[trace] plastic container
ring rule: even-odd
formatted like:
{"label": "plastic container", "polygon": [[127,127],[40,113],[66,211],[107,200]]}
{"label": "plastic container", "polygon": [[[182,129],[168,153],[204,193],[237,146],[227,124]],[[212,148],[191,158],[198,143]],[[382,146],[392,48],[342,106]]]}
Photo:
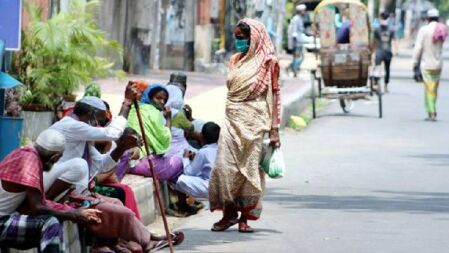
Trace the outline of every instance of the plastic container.
{"label": "plastic container", "polygon": [[3,160],[10,152],[19,147],[20,147],[21,133],[23,122],[23,118],[17,117],[0,117],[0,160]]}

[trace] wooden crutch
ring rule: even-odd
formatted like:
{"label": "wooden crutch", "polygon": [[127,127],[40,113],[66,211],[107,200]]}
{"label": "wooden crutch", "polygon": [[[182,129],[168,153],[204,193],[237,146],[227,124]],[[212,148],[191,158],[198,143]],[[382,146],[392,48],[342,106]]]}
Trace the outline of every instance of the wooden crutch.
{"label": "wooden crutch", "polygon": [[147,139],[146,137],[142,119],[139,107],[137,100],[134,100],[134,104],[136,111],[142,136],[147,157],[148,162],[152,175],[154,187],[156,192],[156,196],[162,217],[167,239],[169,244],[170,252],[174,253],[174,250],[170,231],[165,213],[164,205],[163,205],[159,188],[159,183],[155,169],[153,164],[150,158],[149,143],[147,143]]}

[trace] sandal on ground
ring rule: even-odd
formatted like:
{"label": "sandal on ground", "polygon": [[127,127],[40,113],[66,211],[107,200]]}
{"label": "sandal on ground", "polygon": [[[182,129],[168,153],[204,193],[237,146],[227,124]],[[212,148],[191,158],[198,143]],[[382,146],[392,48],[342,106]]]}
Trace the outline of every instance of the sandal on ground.
{"label": "sandal on ground", "polygon": [[238,223],[238,220],[236,219],[221,219],[221,220],[213,224],[213,226],[211,229],[211,231],[218,232],[227,230],[230,227]]}
{"label": "sandal on ground", "polygon": [[[181,231],[171,232],[171,238],[174,246],[181,244],[184,240],[185,236],[183,232]],[[151,238],[151,240],[156,241],[165,241],[167,240],[166,236],[156,236],[152,235]]]}
{"label": "sandal on ground", "polygon": [[253,233],[254,231],[255,230],[246,223],[242,222],[239,223],[239,227],[238,231],[242,233]]}
{"label": "sandal on ground", "polygon": [[152,248],[148,251],[146,251],[150,253],[155,252],[161,249],[169,246],[169,244],[167,240],[160,240],[156,242]]}
{"label": "sandal on ground", "polygon": [[181,244],[184,240],[185,236],[183,232],[181,231],[177,231],[172,233],[171,234],[173,242],[173,246],[174,244],[175,246]]}

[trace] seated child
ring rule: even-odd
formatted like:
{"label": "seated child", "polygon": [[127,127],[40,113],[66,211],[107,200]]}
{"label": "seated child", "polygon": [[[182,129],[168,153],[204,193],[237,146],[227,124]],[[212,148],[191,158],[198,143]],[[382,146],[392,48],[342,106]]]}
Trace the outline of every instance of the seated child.
{"label": "seated child", "polygon": [[204,146],[195,154],[189,151],[185,152],[183,161],[184,167],[183,174],[180,175],[176,183],[175,189],[196,198],[208,198],[208,189],[210,173],[215,161],[217,150],[217,144],[219,136],[220,128],[218,125],[212,122],[208,122],[203,127],[201,132],[202,138],[202,143]]}

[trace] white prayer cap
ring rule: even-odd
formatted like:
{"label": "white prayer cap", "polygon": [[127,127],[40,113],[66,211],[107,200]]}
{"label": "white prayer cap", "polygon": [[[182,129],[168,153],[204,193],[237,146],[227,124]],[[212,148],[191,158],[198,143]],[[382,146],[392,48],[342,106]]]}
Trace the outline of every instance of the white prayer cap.
{"label": "white prayer cap", "polygon": [[305,4],[300,4],[296,6],[296,10],[299,11],[305,11],[307,7],[306,6]]}
{"label": "white prayer cap", "polygon": [[93,96],[86,96],[81,99],[81,100],[77,101],[89,105],[97,109],[101,110],[106,111],[107,109],[104,103],[100,98]]}
{"label": "white prayer cap", "polygon": [[427,17],[431,18],[435,18],[439,17],[439,11],[437,9],[433,8],[431,10],[430,8],[427,12]]}
{"label": "white prayer cap", "polygon": [[43,148],[49,151],[58,152],[63,152],[65,147],[65,143],[66,143],[64,135],[56,130],[52,129],[47,129],[42,132],[41,132],[37,138],[35,143],[42,147]]}

